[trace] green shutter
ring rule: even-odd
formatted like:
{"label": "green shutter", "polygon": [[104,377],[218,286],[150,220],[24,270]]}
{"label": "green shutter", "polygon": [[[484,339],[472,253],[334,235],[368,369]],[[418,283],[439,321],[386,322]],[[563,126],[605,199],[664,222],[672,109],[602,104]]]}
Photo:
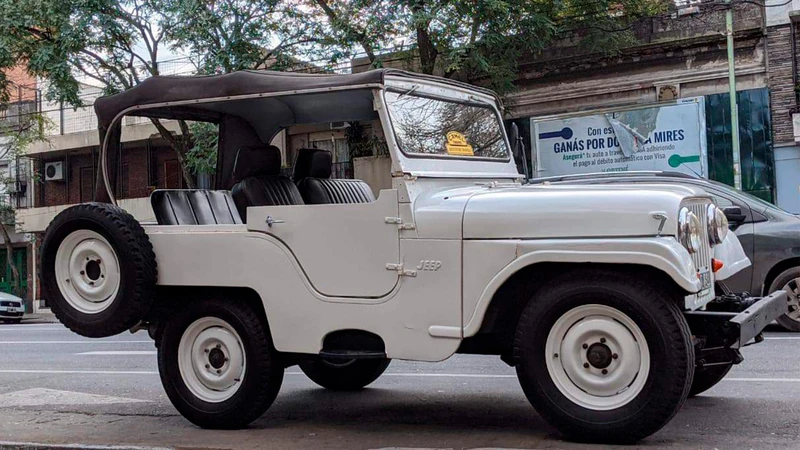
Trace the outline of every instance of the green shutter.
{"label": "green shutter", "polygon": [[[740,153],[743,190],[768,201],[774,200],[774,163],[769,96],[768,88],[738,91],[737,98],[739,106]],[[734,184],[731,153],[731,125],[729,93],[709,95],[705,97],[707,130],[709,178],[732,186]]]}

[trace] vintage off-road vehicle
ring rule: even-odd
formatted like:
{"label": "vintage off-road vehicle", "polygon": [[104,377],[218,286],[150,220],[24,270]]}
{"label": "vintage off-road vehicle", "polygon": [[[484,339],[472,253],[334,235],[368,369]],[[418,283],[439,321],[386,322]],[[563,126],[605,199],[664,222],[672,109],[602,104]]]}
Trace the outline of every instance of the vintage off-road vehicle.
{"label": "vintage off-road vehicle", "polygon": [[[727,237],[726,218],[703,192],[680,186],[523,186],[502,121],[499,101],[492,92],[452,81],[393,70],[378,70],[352,75],[303,75],[263,72],[244,72],[208,77],[154,77],[127,91],[95,102],[101,142],[101,180],[95,202],[70,207],[52,219],[42,245],[42,286],[59,320],[83,336],[103,337],[146,326],[156,343],[162,384],[175,407],[194,424],[210,428],[244,427],[264,413],[278,394],[285,368],[297,364],[314,382],[329,389],[356,390],[380,377],[391,359],[441,361],[456,353],[498,355],[516,369],[523,391],[539,413],[566,436],[580,440],[632,442],[654,433],[672,418],[688,396],[713,386],[741,356],[737,349],[758,335],[765,325],[786,311],[785,292],[763,299],[740,314],[702,311],[714,297],[714,247]],[[140,224],[114,202],[122,119],[127,116],[216,122],[220,128],[215,190],[160,190],[150,196],[158,224]],[[331,179],[331,153],[316,149],[300,149],[292,179],[281,174],[281,152],[268,144],[285,127],[337,121],[368,121],[383,130],[390,154],[392,187],[374,196],[370,187],[360,180]]]}

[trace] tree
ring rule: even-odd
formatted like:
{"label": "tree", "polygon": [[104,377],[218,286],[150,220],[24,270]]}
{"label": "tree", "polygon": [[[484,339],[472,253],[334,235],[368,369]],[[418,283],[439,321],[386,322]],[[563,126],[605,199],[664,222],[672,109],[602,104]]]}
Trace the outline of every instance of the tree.
{"label": "tree", "polygon": [[194,56],[201,73],[208,74],[228,73],[240,70],[269,69],[283,69],[298,63],[295,58],[312,51],[312,45],[321,41],[313,22],[303,19],[303,15],[290,0],[219,0],[210,2],[203,0],[159,0],[160,28],[165,30],[165,37],[170,43],[171,48]]}
{"label": "tree", "polygon": [[[0,127],[0,157],[6,160],[16,162],[23,158],[28,148],[36,142],[46,141],[45,130],[47,124],[45,118],[37,113],[33,113],[18,116],[13,127]],[[21,279],[19,271],[14,262],[13,257],[14,249],[8,229],[14,229],[16,224],[15,217],[15,207],[4,197],[0,203],[0,234],[3,239],[6,252],[6,265],[11,268],[12,276],[11,282],[13,294],[22,298]],[[12,164],[9,164],[9,172],[0,174],[0,182],[7,186],[16,181],[15,174],[12,170]],[[6,101],[0,101],[0,107],[6,107]]]}
{"label": "tree", "polygon": [[[380,64],[380,55],[376,54],[376,44],[391,40],[404,43],[410,49],[407,53],[412,60],[412,68],[424,73],[449,77],[460,76],[470,79],[486,78],[491,87],[503,93],[510,91],[518,70],[518,63],[522,57],[539,53],[556,38],[566,32],[582,31],[579,35],[588,42],[597,41],[597,32],[617,39],[604,38],[606,46],[622,43],[631,24],[639,18],[663,11],[670,2],[662,0],[570,0],[555,2],[544,0],[356,0],[333,2],[322,0],[307,0],[317,11],[317,19],[325,23],[324,29],[344,48],[360,47],[374,65]],[[357,10],[370,12],[365,16],[352,13]],[[393,32],[387,39],[387,31]]]}

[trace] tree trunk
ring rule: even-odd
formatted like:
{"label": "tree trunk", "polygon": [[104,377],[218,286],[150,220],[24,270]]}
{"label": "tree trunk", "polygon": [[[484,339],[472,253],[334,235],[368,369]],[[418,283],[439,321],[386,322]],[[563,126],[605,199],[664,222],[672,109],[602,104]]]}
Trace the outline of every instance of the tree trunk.
{"label": "tree trunk", "polygon": [[[428,29],[430,25],[430,21],[415,21],[415,25],[417,38],[417,45],[419,54],[421,69],[422,73],[431,75],[434,74],[438,52],[432,40]],[[424,5],[424,1],[420,0],[414,2],[411,8],[413,16],[423,11]]]}
{"label": "tree trunk", "polygon": [[14,263],[13,256],[13,250],[14,250],[11,239],[5,224],[0,224],[0,229],[2,229],[2,235],[4,242],[7,255],[7,265],[11,268],[12,276],[11,282],[13,295],[20,297],[22,297],[20,290],[20,275],[18,270]]}

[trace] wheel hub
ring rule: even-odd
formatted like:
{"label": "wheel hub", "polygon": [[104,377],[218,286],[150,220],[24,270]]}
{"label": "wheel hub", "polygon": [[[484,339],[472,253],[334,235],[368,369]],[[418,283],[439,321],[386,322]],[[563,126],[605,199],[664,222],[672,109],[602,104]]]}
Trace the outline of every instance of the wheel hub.
{"label": "wheel hub", "polygon": [[221,349],[215,348],[210,350],[208,359],[210,366],[216,369],[220,369],[224,364],[227,360],[224,353]]}
{"label": "wheel hub", "polygon": [[84,229],[73,232],[62,241],[57,250],[55,268],[56,278],[59,289],[65,300],[75,309],[86,314],[96,314],[103,311],[111,305],[119,290],[121,278],[119,261],[113,247],[103,236],[96,232]]}
{"label": "wheel hub", "polygon": [[608,410],[620,407],[634,399],[643,388],[648,376],[650,367],[649,352],[643,333],[636,323],[619,310],[603,305],[584,305],[570,310],[559,318],[550,330],[546,344],[547,368],[552,380],[561,393],[578,405],[595,410]]}
{"label": "wheel hub", "polygon": [[181,339],[178,350],[179,355],[178,360],[181,376],[188,389],[201,400],[212,403],[222,402],[232,397],[238,390],[244,377],[246,366],[246,358],[241,339],[236,331],[227,321],[214,317],[203,317],[188,326]]}
{"label": "wheel hub", "polygon": [[586,358],[591,366],[598,369],[605,369],[611,365],[613,353],[607,345],[598,342],[591,345],[587,352]]}

